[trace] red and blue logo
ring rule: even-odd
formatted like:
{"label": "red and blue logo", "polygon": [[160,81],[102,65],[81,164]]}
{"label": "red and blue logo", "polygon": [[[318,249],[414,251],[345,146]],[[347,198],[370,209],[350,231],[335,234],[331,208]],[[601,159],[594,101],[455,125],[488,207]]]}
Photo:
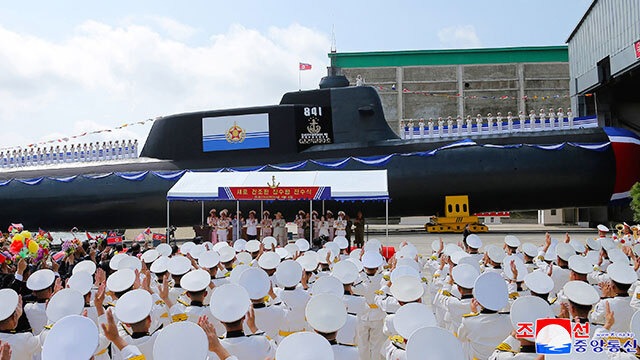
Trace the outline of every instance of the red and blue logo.
{"label": "red and blue logo", "polygon": [[566,354],[571,353],[572,342],[571,329],[571,320],[567,319],[538,319],[536,322],[535,338],[536,344],[536,352],[539,354]]}

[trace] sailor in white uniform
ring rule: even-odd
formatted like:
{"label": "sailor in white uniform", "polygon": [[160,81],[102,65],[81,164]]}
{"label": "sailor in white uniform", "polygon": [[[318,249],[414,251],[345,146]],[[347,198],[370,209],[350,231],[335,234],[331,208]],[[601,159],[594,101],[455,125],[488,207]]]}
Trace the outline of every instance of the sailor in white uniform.
{"label": "sailor in white uniform", "polygon": [[186,292],[181,286],[181,277],[191,270],[192,266],[191,261],[185,256],[176,255],[170,258],[167,264],[167,270],[171,275],[174,282],[174,285],[169,291],[170,306],[176,303],[180,299],[184,299]]}
{"label": "sailor in white uniform", "polygon": [[[434,306],[442,308],[446,312],[444,317],[446,328],[456,334],[464,315],[469,313],[471,300],[473,296],[472,292],[475,281],[480,274],[478,270],[473,266],[469,264],[459,264],[454,267],[451,272],[450,280],[446,283],[441,292],[437,295]],[[455,284],[460,294],[460,297],[453,296],[451,287]]]}
{"label": "sailor in white uniform", "polygon": [[[392,296],[398,303],[400,307],[410,303],[420,303],[424,294],[424,288],[420,279],[412,275],[403,275],[394,280],[389,290]],[[385,342],[381,350],[381,355],[385,357],[387,356],[387,350],[391,346],[392,338],[397,332],[394,327],[394,321],[395,313],[386,315],[384,322],[383,331],[385,338]]]}
{"label": "sailor in white uniform", "polygon": [[33,356],[39,354],[42,344],[38,336],[28,332],[22,333],[16,333],[15,330],[18,324],[18,321],[22,314],[22,301],[20,296],[12,289],[0,289],[0,342],[10,344],[12,355],[11,360],[31,360]]}
{"label": "sailor in white uniform", "polygon": [[334,359],[334,353],[331,345],[325,338],[318,334],[313,332],[301,332],[288,337],[278,346],[275,358],[279,360],[296,360],[305,359],[322,360],[326,359],[330,360]]}
{"label": "sailor in white uniform", "polygon": [[[427,305],[420,303],[410,303],[401,306],[393,317],[393,327],[396,333],[390,337],[391,341],[387,343],[387,347],[385,350],[386,360],[392,360],[406,358],[406,346],[409,339],[416,330],[425,327],[437,327],[436,320],[431,309]],[[424,354],[425,358],[429,358],[429,355]]]}
{"label": "sailor in white uniform", "polygon": [[[34,335],[38,335],[47,324],[46,307],[46,303],[51,297],[53,293],[53,288],[56,277],[55,273],[49,269],[42,269],[35,272],[28,277],[26,284],[27,288],[33,292],[37,299],[35,303],[29,303],[24,306],[24,312],[28,320]],[[22,280],[20,276],[16,275],[16,280]]]}
{"label": "sailor in white uniform", "polygon": [[[279,332],[284,326],[287,310],[280,306],[278,298],[277,300],[269,277],[264,270],[257,268],[249,268],[241,273],[238,283],[246,289],[252,303],[255,315],[255,322],[257,327],[264,332],[267,337],[277,342],[280,338]],[[251,332],[246,322],[243,330],[247,333]],[[275,299],[274,304],[270,303],[267,299]]]}
{"label": "sailor in white uniform", "polygon": [[375,251],[367,251],[362,254],[361,259],[364,269],[360,276],[360,283],[352,288],[354,293],[362,296],[365,300],[367,305],[358,318],[357,340],[358,348],[361,359],[366,360],[370,360],[379,358],[379,354],[384,340],[384,336],[382,332],[383,323],[386,313],[379,308],[375,302],[376,294],[380,289],[383,279],[383,275],[379,270],[384,264],[384,259],[380,253]]}
{"label": "sailor in white uniform", "polygon": [[338,331],[347,323],[347,309],[341,298],[333,294],[327,293],[314,295],[308,302],[305,310],[306,318],[310,326],[318,333],[327,339],[331,345],[335,360],[359,360],[358,350],[356,346],[352,344],[346,344],[340,343],[337,339]]}
{"label": "sailor in white uniform", "polygon": [[[639,279],[635,270],[626,262],[615,262],[607,267],[607,273],[611,279],[607,282],[601,284],[602,294],[602,299],[594,308],[593,312],[590,313],[589,318],[592,323],[604,325],[607,304],[619,319],[629,319],[636,310],[630,306],[631,297],[628,292],[630,286]],[[612,327],[611,331],[616,332],[629,332],[630,328],[627,322],[619,321]]]}
{"label": "sailor in white uniform", "polygon": [[[224,325],[226,329],[226,336],[220,341],[223,347],[232,355],[244,360],[263,360],[266,358],[273,357],[275,353],[275,344],[270,340],[256,327],[254,312],[247,291],[241,286],[237,284],[226,284],[216,289],[211,299],[213,306],[210,307],[213,316],[221,321]],[[243,323],[246,323],[252,334],[245,333],[243,329]],[[218,358],[212,356],[211,359]]]}
{"label": "sailor in white uniform", "polygon": [[282,337],[286,337],[294,333],[308,329],[308,325],[304,318],[304,313],[306,305],[310,297],[307,291],[305,291],[300,283],[303,271],[301,266],[298,262],[291,260],[286,260],[278,265],[275,275],[279,288],[273,289],[278,298],[282,300],[282,305],[288,310],[283,328],[280,329],[279,334]]}

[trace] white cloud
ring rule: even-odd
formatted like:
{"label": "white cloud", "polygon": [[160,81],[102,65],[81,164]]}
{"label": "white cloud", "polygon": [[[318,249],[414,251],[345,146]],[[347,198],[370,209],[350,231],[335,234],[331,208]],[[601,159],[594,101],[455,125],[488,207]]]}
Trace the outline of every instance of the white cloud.
{"label": "white cloud", "polygon": [[188,25],[179,22],[173,19],[167,17],[161,16],[151,16],[152,20],[158,24],[167,34],[168,36],[177,40],[185,40],[191,38],[197,31],[197,29]]}
{"label": "white cloud", "polygon": [[481,47],[482,43],[476,33],[475,27],[472,25],[458,25],[440,29],[438,32],[438,37],[442,45],[449,48],[474,48]]}
{"label": "white cloud", "polygon": [[[189,35],[190,28],[168,19],[161,33],[148,26],[132,24],[115,26],[90,20],[80,24],[65,41],[56,42],[0,27],[0,94],[0,124],[4,133],[1,147],[39,141],[57,134],[72,135],[101,128],[109,128],[158,116],[182,112],[278,103],[283,93],[298,89],[298,61],[313,63],[313,70],[302,73],[303,88],[315,88],[324,73],[330,41],[326,35],[296,24],[283,28],[271,28],[264,33],[235,24],[223,34],[211,34],[206,44],[191,45],[178,38]],[[117,133],[107,133],[89,141],[101,140],[107,137],[136,136],[143,142],[150,125],[127,128]],[[167,25],[174,28],[171,34],[165,34]]]}

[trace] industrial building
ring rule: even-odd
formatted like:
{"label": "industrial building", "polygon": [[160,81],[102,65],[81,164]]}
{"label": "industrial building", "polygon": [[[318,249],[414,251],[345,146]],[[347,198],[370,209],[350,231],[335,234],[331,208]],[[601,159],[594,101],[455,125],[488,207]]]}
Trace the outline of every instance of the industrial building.
{"label": "industrial building", "polygon": [[362,52],[333,52],[329,54],[333,66],[340,67],[351,83],[355,85],[358,74],[366,84],[375,87],[381,96],[386,119],[393,130],[398,131],[400,120],[457,117],[471,115],[474,119],[479,113],[485,118],[489,112],[496,116],[499,111],[505,118],[510,111],[515,116],[522,110],[526,115],[532,109],[538,114],[540,109],[563,108],[565,112],[570,105],[569,92],[569,67],[567,46],[548,46],[542,47],[494,48],[470,49]]}

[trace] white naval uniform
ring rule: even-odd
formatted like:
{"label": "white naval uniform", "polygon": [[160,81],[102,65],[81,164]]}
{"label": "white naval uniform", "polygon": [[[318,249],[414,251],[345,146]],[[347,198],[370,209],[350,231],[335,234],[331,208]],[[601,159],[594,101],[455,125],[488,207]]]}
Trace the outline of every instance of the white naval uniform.
{"label": "white naval uniform", "polygon": [[531,352],[520,352],[520,342],[514,338],[510,335],[501,343],[489,358],[489,360],[509,360],[513,359],[520,360],[535,360],[538,355],[535,351]]}
{"label": "white naval uniform", "polygon": [[486,359],[492,354],[494,350],[511,332],[513,328],[509,316],[510,315],[497,313],[480,313],[476,314],[468,314],[463,316],[462,322],[457,332],[459,340],[461,341],[468,359]]}
{"label": "white naval uniform", "polygon": [[384,341],[384,337],[382,331],[383,323],[386,313],[376,305],[376,291],[380,290],[383,277],[379,272],[372,276],[363,273],[360,277],[362,282],[352,288],[354,293],[363,296],[367,304],[367,308],[358,317],[356,345],[358,345],[358,350],[361,359],[366,360],[378,359]]}
{"label": "white naval uniform", "polygon": [[[629,296],[621,296],[619,295],[612,298],[602,299],[597,303],[589,315],[589,319],[591,323],[603,325],[605,323],[606,309],[606,303],[608,302],[611,310],[615,315],[615,319],[631,319],[636,310],[630,305],[631,297]],[[628,320],[626,321],[616,321],[612,327],[611,332],[630,332],[630,325]]]}
{"label": "white naval uniform", "polygon": [[459,327],[462,321],[463,315],[470,313],[470,304],[473,297],[471,294],[459,297],[453,296],[451,294],[451,284],[444,287],[442,292],[439,292],[434,302],[434,305],[445,310],[444,321],[444,328],[456,334]]}
{"label": "white naval uniform", "polygon": [[[254,304],[255,323],[259,330],[263,331],[268,338],[278,343],[280,339],[279,331],[285,327],[285,320],[288,312],[289,311],[281,306],[271,305],[262,306]],[[251,332],[245,322],[244,327],[245,333]]]}
{"label": "white naval uniform", "polygon": [[[261,333],[256,334],[237,336],[233,334],[234,337],[227,337],[220,340],[221,345],[233,356],[243,360],[262,360],[275,357],[275,347],[274,343]],[[209,359],[213,360],[220,359],[215,354],[209,353]]]}
{"label": "white naval uniform", "polygon": [[197,324],[199,317],[205,315],[208,317],[209,321],[214,327],[218,335],[222,336],[226,333],[226,329],[222,323],[211,314],[208,306],[199,304],[192,305],[192,302],[186,303],[179,299],[177,303],[170,308],[169,313],[171,322],[189,321]]}
{"label": "white naval uniform", "polygon": [[12,355],[11,360],[31,360],[35,355],[39,355],[43,344],[43,339],[31,333],[16,333],[0,332],[0,341],[3,343],[7,343],[11,346]]}
{"label": "white naval uniform", "polygon": [[360,358],[358,354],[358,347],[346,345],[339,343],[331,345],[334,355],[334,360],[359,360]]}
{"label": "white naval uniform", "polygon": [[[136,347],[143,356],[148,360],[153,360],[153,348],[157,337],[161,330],[153,333],[149,334],[139,337],[134,338],[129,334],[122,337],[128,345],[132,345]],[[123,360],[127,359],[126,355],[124,351],[121,352],[116,346],[111,346],[112,356],[112,360]]]}
{"label": "white naval uniform", "polygon": [[289,311],[286,314],[283,326],[279,331],[280,337],[285,337],[292,333],[312,329],[308,325],[305,319],[305,309],[310,297],[309,293],[300,287],[300,286],[292,290],[286,290],[278,288],[274,290],[278,298],[282,300],[282,306]]}
{"label": "white naval uniform", "polygon": [[28,321],[34,335],[39,335],[47,324],[46,306],[46,302],[38,302],[34,303],[29,303],[24,306],[24,313]]}

